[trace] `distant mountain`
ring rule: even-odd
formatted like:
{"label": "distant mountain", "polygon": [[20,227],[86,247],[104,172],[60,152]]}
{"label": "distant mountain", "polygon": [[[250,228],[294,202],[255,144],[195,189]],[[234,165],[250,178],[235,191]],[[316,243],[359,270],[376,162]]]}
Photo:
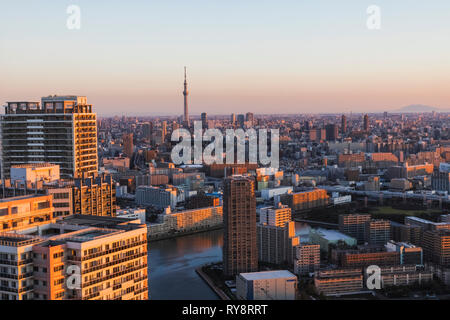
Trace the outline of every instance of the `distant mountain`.
{"label": "distant mountain", "polygon": [[406,106],[397,110],[396,111],[396,112],[409,113],[413,113],[430,112],[434,111],[439,112],[444,112],[447,110],[443,110],[435,107],[424,105],[419,104],[416,104],[412,105]]}

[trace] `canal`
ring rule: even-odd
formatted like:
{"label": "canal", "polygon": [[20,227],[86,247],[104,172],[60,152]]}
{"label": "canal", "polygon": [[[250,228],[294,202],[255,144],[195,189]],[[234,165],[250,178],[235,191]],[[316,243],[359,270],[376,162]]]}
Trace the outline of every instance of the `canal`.
{"label": "canal", "polygon": [[[159,300],[215,300],[219,299],[217,296],[201,278],[196,274],[195,269],[207,263],[217,262],[222,261],[223,230],[216,230],[170,239],[153,242],[149,243],[149,277],[150,299]],[[310,226],[303,223],[296,223],[296,230],[303,240]]]}

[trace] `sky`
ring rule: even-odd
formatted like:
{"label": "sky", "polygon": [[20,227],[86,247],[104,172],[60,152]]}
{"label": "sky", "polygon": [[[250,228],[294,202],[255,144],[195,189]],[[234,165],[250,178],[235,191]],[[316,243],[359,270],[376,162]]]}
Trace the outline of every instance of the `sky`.
{"label": "sky", "polygon": [[[181,114],[183,110],[183,67],[188,68],[190,114],[267,113],[315,113],[380,112],[394,110],[410,104],[423,104],[450,110],[450,1],[446,0],[278,0],[274,1],[258,0],[69,0],[0,0],[0,104],[10,101],[39,101],[40,97],[52,94],[70,94],[86,96],[99,115],[152,115]],[[67,29],[67,7],[71,5],[78,5],[81,11],[80,30]],[[367,26],[369,5],[376,5],[381,9],[379,30],[370,30]]]}

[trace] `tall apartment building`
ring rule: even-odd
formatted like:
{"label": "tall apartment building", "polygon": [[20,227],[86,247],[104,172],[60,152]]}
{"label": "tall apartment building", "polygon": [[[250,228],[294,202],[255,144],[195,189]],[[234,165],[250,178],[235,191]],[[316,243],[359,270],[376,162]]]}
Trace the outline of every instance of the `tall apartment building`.
{"label": "tall apartment building", "polygon": [[48,195],[27,195],[10,198],[0,199],[0,232],[19,230],[23,228],[44,224],[53,221],[53,211],[52,196]]}
{"label": "tall apartment building", "polygon": [[117,218],[89,216],[70,216],[56,222],[21,230],[17,233],[6,232],[0,234],[0,298],[7,300],[148,300],[147,226]]}
{"label": "tall apartment building", "polygon": [[303,243],[295,247],[294,273],[298,275],[306,275],[318,271],[320,267],[320,245],[314,244],[305,243],[304,245]]}
{"label": "tall apartment building", "polygon": [[284,227],[286,223],[290,222],[292,220],[291,213],[291,208],[290,208],[279,203],[276,207],[261,208],[259,218],[259,223],[279,227]]}
{"label": "tall apartment building", "polygon": [[390,226],[390,221],[388,220],[377,219],[373,219],[366,222],[366,238],[365,236],[366,242],[370,245],[379,246],[383,246],[391,239],[390,232],[391,227]]}
{"label": "tall apartment building", "polygon": [[279,197],[282,203],[289,206],[295,213],[314,208],[328,205],[329,201],[329,197],[325,189],[315,189],[313,190],[295,193],[284,194]]}
{"label": "tall apartment building", "polygon": [[450,266],[450,230],[446,229],[441,230],[434,230],[424,231],[423,236],[422,245],[424,253],[424,257],[426,261],[430,261],[437,264],[441,266]]}
{"label": "tall apartment building", "polygon": [[111,175],[95,175],[93,176],[75,179],[75,184],[73,188],[73,210],[74,214],[102,216],[109,216],[114,217],[116,214],[116,194],[115,185]]}
{"label": "tall apartment building", "polygon": [[358,240],[358,244],[364,243],[365,239],[365,232],[366,222],[370,220],[372,216],[368,215],[356,214],[347,214],[345,215],[339,215],[339,231],[352,237]]}
{"label": "tall apartment building", "polygon": [[224,274],[228,276],[234,276],[240,273],[257,271],[258,265],[258,253],[256,229],[256,207],[255,184],[253,179],[242,176],[232,176],[224,180],[224,193],[223,197],[224,221],[224,237],[223,254]]}
{"label": "tall apartment building", "polygon": [[258,223],[257,228],[258,259],[261,262],[280,265],[281,264],[292,264],[294,255],[294,250],[295,246],[299,245],[299,238],[295,233],[295,222],[291,221],[280,226]]}
{"label": "tall apartment building", "polygon": [[59,165],[61,178],[70,178],[79,177],[84,173],[89,175],[98,171],[97,136],[96,114],[92,112],[92,105],[88,105],[86,97],[72,96],[51,96],[43,97],[41,102],[8,102],[5,108],[5,114],[1,116],[1,160],[2,178],[6,179],[10,178],[10,166],[27,163],[46,162]]}

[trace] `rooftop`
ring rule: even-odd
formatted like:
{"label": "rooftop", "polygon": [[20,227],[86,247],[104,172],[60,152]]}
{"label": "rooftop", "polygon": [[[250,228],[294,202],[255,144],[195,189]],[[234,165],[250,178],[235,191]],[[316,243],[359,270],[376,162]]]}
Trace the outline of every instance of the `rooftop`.
{"label": "rooftop", "polygon": [[285,278],[296,278],[296,276],[287,270],[278,270],[274,271],[255,272],[251,273],[241,273],[240,276],[247,280],[262,280],[266,279]]}
{"label": "rooftop", "polygon": [[317,229],[311,229],[311,232],[319,233],[321,236],[327,240],[332,241],[336,241],[346,239],[350,240],[355,238],[353,238],[340,232],[333,230],[331,230],[319,228]]}

